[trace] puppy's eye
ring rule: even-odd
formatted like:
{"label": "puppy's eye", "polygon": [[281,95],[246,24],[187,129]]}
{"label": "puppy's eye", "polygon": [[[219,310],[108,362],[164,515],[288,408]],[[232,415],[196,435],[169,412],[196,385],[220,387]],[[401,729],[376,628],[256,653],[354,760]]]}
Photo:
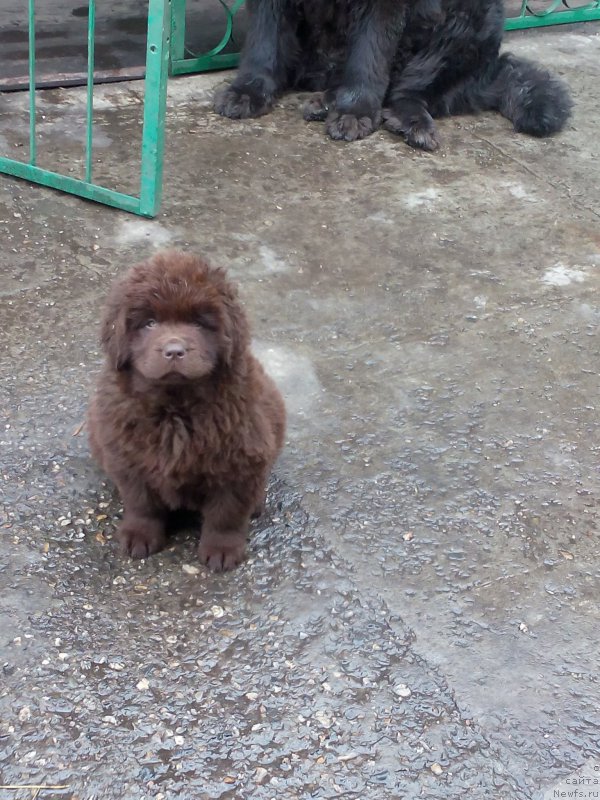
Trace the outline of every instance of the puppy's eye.
{"label": "puppy's eye", "polygon": [[157,324],[156,320],[152,319],[149,319],[144,323],[142,327],[147,328],[154,328]]}
{"label": "puppy's eye", "polygon": [[198,316],[195,320],[195,324],[207,330],[212,331],[217,331],[218,327],[218,324],[216,316],[210,313],[206,313]]}

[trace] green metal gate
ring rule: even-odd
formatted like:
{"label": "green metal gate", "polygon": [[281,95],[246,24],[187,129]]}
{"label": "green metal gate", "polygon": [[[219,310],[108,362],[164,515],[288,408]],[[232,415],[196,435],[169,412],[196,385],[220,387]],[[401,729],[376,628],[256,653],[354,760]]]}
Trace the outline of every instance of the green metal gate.
{"label": "green metal gate", "polygon": [[244,4],[244,0],[236,0],[229,6],[222,0],[218,0],[225,18],[225,29],[219,42],[208,52],[198,54],[190,51],[186,43],[186,22],[187,0],[172,0],[173,4],[171,55],[171,75],[178,75],[232,68],[238,64],[239,58],[239,52],[223,52],[232,41],[234,20],[235,16]]}
{"label": "green metal gate", "polygon": [[525,29],[550,25],[582,22],[600,20],[600,0],[585,1],[581,2],[570,0],[520,0],[520,10],[515,14],[510,14],[507,18],[505,26],[507,30]]}
{"label": "green metal gate", "polygon": [[27,162],[0,156],[0,172],[18,177],[144,216],[151,217],[157,213],[161,199],[167,83],[170,53],[171,0],[149,0],[148,15],[144,102],[139,191],[137,195],[125,194],[95,183],[93,173],[94,85],[96,0],[89,0],[87,39],[87,88],[85,134],[84,175],[79,179],[43,168],[38,165],[38,155],[36,121],[36,17],[35,0],[28,0],[29,54],[29,152]]}
{"label": "green metal gate", "polygon": [[[200,54],[192,53],[186,43],[186,0],[148,0],[148,15],[140,180],[138,194],[125,194],[94,182],[93,167],[95,25],[96,19],[96,0],[89,0],[87,39],[87,81],[84,166],[82,178],[77,178],[40,167],[38,161],[36,127],[36,0],[28,0],[29,50],[29,150],[27,162],[0,156],[0,172],[21,178],[147,217],[153,217],[158,211],[161,199],[167,83],[167,76],[234,67],[240,55],[231,48],[234,19],[245,0],[231,0],[231,5],[219,0],[225,19],[224,32],[219,42],[210,51]],[[508,0],[507,31],[556,24],[600,20],[600,0],[572,0]]]}

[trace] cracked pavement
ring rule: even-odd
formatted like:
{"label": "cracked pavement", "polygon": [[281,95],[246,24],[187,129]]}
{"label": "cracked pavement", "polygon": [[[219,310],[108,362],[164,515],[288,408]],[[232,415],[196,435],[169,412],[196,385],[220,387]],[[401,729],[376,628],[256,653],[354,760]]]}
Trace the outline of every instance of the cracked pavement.
{"label": "cracked pavement", "polygon": [[[600,212],[597,112],[600,96],[600,38],[594,27],[581,27],[508,37],[510,48],[548,64],[568,78],[578,102],[572,126],[558,138],[538,141],[517,135],[495,114],[441,121],[441,151],[431,155],[414,152],[385,131],[352,145],[331,142],[320,125],[301,121],[301,97],[288,95],[268,117],[237,123],[210,113],[210,92],[226,75],[198,76],[171,81],[164,200],[159,218],[150,222],[4,177],[0,182],[3,247],[1,316],[0,683],[0,785],[46,786],[39,799],[296,798],[397,798],[526,800],[539,797],[591,760],[600,761],[598,626],[598,359]],[[230,270],[253,321],[256,352],[282,387],[289,410],[288,442],[272,478],[266,514],[253,525],[249,560],[234,573],[214,577],[194,561],[195,531],[183,530],[166,551],[143,562],[126,561],[112,539],[120,501],[90,460],[81,420],[100,357],[97,341],[99,310],[111,279],[128,265],[163,246],[190,247]],[[136,189],[142,85],[125,84],[97,90],[96,174],[123,191]],[[40,97],[39,150],[43,164],[78,170],[83,160],[84,92],[54,89]],[[27,97],[0,96],[0,150],[13,153],[26,139]],[[29,794],[0,788],[1,800]]]}

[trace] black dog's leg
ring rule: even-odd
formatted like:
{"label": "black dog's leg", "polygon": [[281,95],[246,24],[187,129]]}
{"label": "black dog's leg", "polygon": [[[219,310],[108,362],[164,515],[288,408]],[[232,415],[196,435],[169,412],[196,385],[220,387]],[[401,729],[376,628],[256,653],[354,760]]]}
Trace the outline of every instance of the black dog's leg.
{"label": "black dog's leg", "polygon": [[271,110],[275,98],[286,86],[288,66],[294,58],[297,51],[297,41],[285,14],[286,0],[248,0],[249,27],[241,56],[239,71],[233,83],[219,90],[215,95],[214,110],[221,115],[235,119],[261,116]]}
{"label": "black dog's leg", "polygon": [[433,117],[478,110],[479,98],[495,72],[502,35],[501,4],[494,2],[474,12],[472,21],[448,16],[435,26],[426,47],[403,64],[399,63],[393,71],[383,113],[386,128],[404,137],[411,146],[426,150],[435,150],[438,144]]}
{"label": "black dog's leg", "polygon": [[390,87],[383,112],[384,127],[392,132],[404,137],[407,143],[416,148],[432,151],[439,147],[434,121],[429,109],[428,99],[431,95],[431,89],[444,66],[443,58],[434,52],[428,52],[417,54],[401,71],[393,73]]}
{"label": "black dog's leg", "polygon": [[327,131],[332,138],[350,141],[364,138],[373,132],[380,124],[382,103],[389,83],[391,66],[404,21],[404,4],[398,0],[368,0],[360,11],[356,11],[350,27],[348,53],[341,84],[336,90],[333,107],[326,121]]}

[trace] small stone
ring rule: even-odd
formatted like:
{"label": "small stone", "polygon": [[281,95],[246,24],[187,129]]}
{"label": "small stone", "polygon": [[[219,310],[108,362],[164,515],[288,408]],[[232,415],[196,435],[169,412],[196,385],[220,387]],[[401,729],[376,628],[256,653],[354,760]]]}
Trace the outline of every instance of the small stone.
{"label": "small stone", "polygon": [[358,753],[354,752],[350,752],[352,753],[345,754],[338,756],[338,761],[342,762],[346,762],[354,759],[358,757]]}
{"label": "small stone", "polygon": [[19,712],[18,717],[21,722],[25,722],[29,720],[31,717],[31,711],[29,707],[28,706],[24,706]]}
{"label": "small stone", "polygon": [[211,607],[211,612],[215,618],[219,618],[223,617],[225,613],[224,609],[220,606],[215,605]]}
{"label": "small stone", "polygon": [[528,626],[524,623],[523,622],[519,624],[519,630],[524,633],[526,633],[529,631]]}
{"label": "small stone", "polygon": [[113,585],[125,585],[126,583],[126,579],[122,576],[117,576],[112,580]]}
{"label": "small stone", "polygon": [[108,664],[109,668],[110,668],[116,671],[121,671],[124,669],[124,665],[122,663],[118,662],[109,662]]}
{"label": "small stone", "polygon": [[257,700],[258,696],[258,693],[254,692],[247,692],[245,696],[248,700],[253,701]]}
{"label": "small stone", "polygon": [[396,695],[401,698],[406,698],[410,697],[412,693],[409,687],[404,684],[400,683],[395,686],[393,690]]}
{"label": "small stone", "polygon": [[184,737],[180,735],[175,735],[174,737],[174,741],[177,746],[182,746],[184,743]]}
{"label": "small stone", "polygon": [[256,783],[261,784],[265,781],[268,776],[268,773],[266,769],[262,767],[258,767],[255,771],[254,778]]}
{"label": "small stone", "polygon": [[412,540],[414,536],[413,532],[410,531],[405,533],[404,532],[403,537],[404,541],[408,541],[407,542]]}
{"label": "small stone", "polygon": [[328,728],[330,727],[332,723],[330,718],[325,712],[321,711],[317,711],[314,716],[315,718],[323,727]]}
{"label": "small stone", "polygon": [[183,564],[182,567],[183,572],[189,575],[198,575],[200,571],[198,567],[191,565],[187,564]]}
{"label": "small stone", "polygon": [[443,769],[439,763],[435,762],[429,767],[431,771],[434,775],[438,776],[442,774],[443,773]]}
{"label": "small stone", "polygon": [[141,691],[145,691],[148,690],[150,685],[148,680],[146,678],[142,678],[136,685],[136,688]]}
{"label": "small stone", "polygon": [[107,715],[102,718],[102,721],[108,724],[116,725],[118,723],[117,722],[115,717],[111,715]]}

